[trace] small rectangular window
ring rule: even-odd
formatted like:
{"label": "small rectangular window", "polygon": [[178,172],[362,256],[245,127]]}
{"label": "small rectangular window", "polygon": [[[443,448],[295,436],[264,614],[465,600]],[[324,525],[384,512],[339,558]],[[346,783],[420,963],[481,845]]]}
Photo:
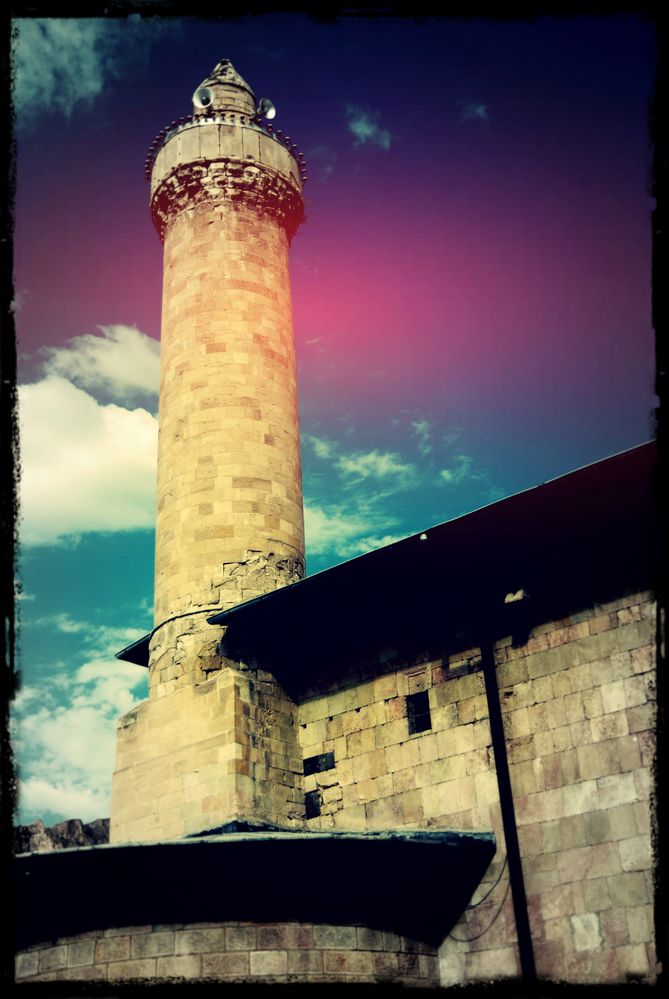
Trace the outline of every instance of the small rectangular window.
{"label": "small rectangular window", "polygon": [[334,752],[327,752],[304,759],[304,775],[307,776],[316,773],[320,773],[334,768],[335,764]]}
{"label": "small rectangular window", "polygon": [[430,730],[432,729],[428,691],[422,691],[407,696],[406,700],[407,714],[409,734],[414,734]]}
{"label": "small rectangular window", "polygon": [[320,816],[322,800],[320,792],[316,790],[305,794],[305,813],[306,819],[309,819]]}

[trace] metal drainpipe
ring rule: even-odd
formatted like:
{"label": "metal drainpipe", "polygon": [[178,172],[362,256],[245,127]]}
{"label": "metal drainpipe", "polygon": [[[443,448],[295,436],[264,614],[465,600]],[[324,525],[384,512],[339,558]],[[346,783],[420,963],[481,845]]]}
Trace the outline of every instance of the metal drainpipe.
{"label": "metal drainpipe", "polygon": [[506,847],[522,977],[526,980],[536,980],[536,971],[527,905],[514,805],[497,680],[493,638],[486,634],[481,641],[482,666],[484,675],[490,726],[496,769],[501,810]]}

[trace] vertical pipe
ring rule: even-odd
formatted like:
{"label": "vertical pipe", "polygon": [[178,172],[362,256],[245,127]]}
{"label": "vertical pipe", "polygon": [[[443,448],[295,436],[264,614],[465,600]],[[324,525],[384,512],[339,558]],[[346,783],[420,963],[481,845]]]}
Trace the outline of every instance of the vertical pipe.
{"label": "vertical pipe", "polygon": [[526,980],[533,980],[537,977],[530,928],[514,805],[497,680],[493,639],[487,636],[481,640],[482,662],[499,793],[514,911],[522,976]]}

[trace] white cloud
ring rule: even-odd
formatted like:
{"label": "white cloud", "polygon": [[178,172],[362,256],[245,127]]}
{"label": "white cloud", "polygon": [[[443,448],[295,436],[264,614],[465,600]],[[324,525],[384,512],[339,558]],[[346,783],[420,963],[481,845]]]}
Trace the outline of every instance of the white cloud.
{"label": "white cloud", "polygon": [[110,656],[116,653],[121,647],[142,637],[145,633],[144,629],[103,625],[88,621],[80,621],[72,619],[68,614],[60,613],[30,620],[30,627],[40,626],[56,630],[66,634],[77,634],[82,636],[82,640],[90,655],[99,657]]}
{"label": "white cloud", "polygon": [[471,469],[473,461],[471,456],[461,454],[455,457],[455,467],[448,469],[442,469],[439,474],[441,480],[449,484],[458,484],[469,477],[476,478],[480,478],[480,475],[473,475]]}
{"label": "white cloud", "polygon": [[43,349],[48,358],[44,367],[47,373],[60,375],[86,389],[105,389],[124,401],[139,395],[153,395],[158,393],[159,383],[159,363],[160,347],[159,342],[139,331],[136,327],[118,324],[97,327],[103,335],[87,334],[70,339],[66,347]]}
{"label": "white cloud", "polygon": [[87,631],[90,627],[89,623],[74,620],[68,614],[62,613],[38,618],[31,621],[31,626],[43,626],[53,628],[67,634],[73,634]]}
{"label": "white cloud", "polygon": [[340,558],[348,558],[396,540],[401,536],[380,533],[395,525],[396,519],[374,508],[373,503],[358,504],[355,511],[340,507],[327,507],[305,502],[305,531],[307,554],[317,555],[332,551]]}
{"label": "white cloud", "polygon": [[418,447],[421,454],[425,456],[432,451],[432,447],[430,443],[431,425],[427,419],[419,419],[411,423],[412,428],[418,440]]}
{"label": "white cloud", "polygon": [[383,479],[397,477],[407,478],[415,473],[414,465],[402,461],[400,455],[390,452],[380,452],[375,450],[367,453],[356,453],[340,456],[338,460],[338,469],[346,476],[352,476],[360,480],[370,478],[376,478]]}
{"label": "white cloud", "polygon": [[19,783],[20,822],[31,822],[40,817],[52,822],[77,816],[85,821],[109,815],[109,788],[114,765],[116,718],[139,702],[133,691],[143,696],[147,670],[114,660],[93,659],[84,663],[68,681],[69,703],[58,704],[54,695],[61,685],[55,684],[48,688],[24,688],[15,700],[12,724],[18,758],[25,761],[21,767],[27,775]]}
{"label": "white cloud", "polygon": [[344,513],[338,510],[327,511],[322,508],[305,503],[304,511],[306,547],[309,554],[321,554],[332,549],[338,553],[342,544],[349,542],[353,538],[364,533],[368,529],[368,525],[362,516]]}
{"label": "white cloud", "polygon": [[354,146],[358,147],[366,145],[375,146],[387,151],[390,147],[392,137],[389,131],[379,125],[380,111],[372,112],[354,105],[347,105],[345,111],[347,119],[347,127],[355,138]]}
{"label": "white cloud", "polygon": [[458,105],[460,109],[460,114],[459,121],[461,124],[469,121],[489,121],[488,105],[467,99],[458,101]]}
{"label": "white cloud", "polygon": [[25,544],[54,543],[68,535],[92,531],[110,531],[152,528],[155,522],[155,491],[157,436],[157,419],[144,409],[126,409],[114,404],[102,405],[87,393],[62,377],[52,374],[39,382],[19,387],[19,405],[22,470],[20,486],[21,537]]}
{"label": "white cloud", "polygon": [[318,458],[325,460],[333,456],[336,449],[336,444],[324,438],[320,438],[314,435],[308,434],[302,434],[302,440],[309,444]]}
{"label": "white cloud", "polygon": [[357,539],[348,544],[340,544],[338,551],[339,555],[344,558],[351,558],[357,555],[372,551],[379,548],[403,539],[407,535],[401,534],[387,534],[382,536],[365,536]]}
{"label": "white cloud", "polygon": [[122,73],[126,73],[132,61],[143,56],[151,43],[162,33],[174,30],[174,26],[163,22],[146,25],[138,15],[131,15],[126,19],[80,18],[36,18],[16,19],[13,52],[14,76],[14,102],[20,124],[36,121],[43,114],[59,113],[69,118],[76,108],[91,106]]}
{"label": "white cloud", "polygon": [[108,817],[110,812],[110,790],[107,786],[101,789],[82,786],[70,781],[66,783],[51,783],[43,779],[32,777],[20,782],[20,821],[24,824],[31,824],[39,818],[46,819],[46,823],[50,824],[74,817],[80,818],[84,822],[89,822],[95,819]]}

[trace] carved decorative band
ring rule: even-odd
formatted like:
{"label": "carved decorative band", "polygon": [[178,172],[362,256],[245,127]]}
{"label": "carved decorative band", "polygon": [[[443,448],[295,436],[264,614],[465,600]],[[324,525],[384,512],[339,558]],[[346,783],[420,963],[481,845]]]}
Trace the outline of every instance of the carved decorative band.
{"label": "carved decorative band", "polygon": [[206,164],[186,164],[178,167],[157,187],[151,202],[152,218],[162,242],[169,223],[183,211],[206,204],[212,207],[227,205],[250,207],[259,214],[269,217],[284,227],[290,240],[304,218],[304,206],[301,193],[294,183],[282,175],[257,162],[247,163],[241,160],[227,159]]}

